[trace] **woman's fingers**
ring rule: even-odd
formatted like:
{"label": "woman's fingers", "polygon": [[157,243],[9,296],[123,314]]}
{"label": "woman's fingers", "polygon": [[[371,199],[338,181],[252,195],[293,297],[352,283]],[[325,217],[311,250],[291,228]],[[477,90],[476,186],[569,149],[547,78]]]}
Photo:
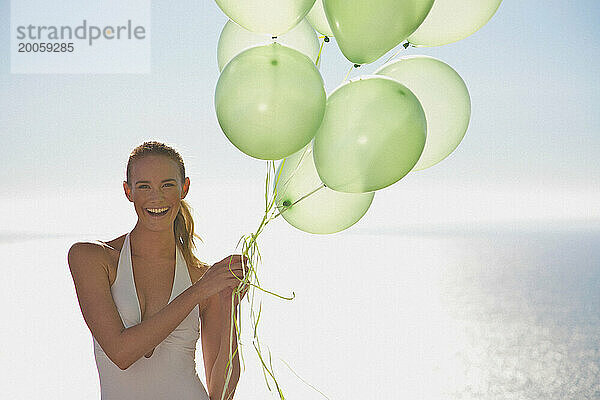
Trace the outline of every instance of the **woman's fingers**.
{"label": "woman's fingers", "polygon": [[248,273],[249,269],[239,261],[240,262],[234,262],[230,264],[226,264],[226,270],[229,271],[230,269],[235,272],[236,271],[238,271],[245,275],[246,274]]}
{"label": "woman's fingers", "polygon": [[[226,278],[228,283],[227,286],[233,288],[239,287],[240,283],[248,273],[249,269],[246,265],[248,261],[248,256],[238,255],[230,255],[217,264],[221,264],[220,272],[226,274]],[[248,284],[245,284],[246,287],[244,293],[247,291]]]}
{"label": "woman's fingers", "polygon": [[231,255],[226,257],[217,263],[218,264],[223,264],[227,265],[236,264],[242,264],[242,260],[244,261],[243,263],[244,265],[248,264],[250,260],[247,256],[238,254],[234,254],[236,255]]}
{"label": "woman's fingers", "polygon": [[242,263],[242,259],[243,260],[245,265],[249,263],[249,259],[247,256],[243,255],[235,254],[237,255],[231,255],[227,257],[226,257],[220,262],[223,262],[227,264]]}
{"label": "woman's fingers", "polygon": [[231,255],[226,257],[217,263],[218,264],[232,265],[237,263],[241,263],[241,255]]}
{"label": "woman's fingers", "polygon": [[232,265],[229,267],[224,268],[224,270],[228,275],[232,275],[232,271],[236,276],[238,276],[241,278],[243,278],[244,271],[243,270],[241,266],[242,265]]}

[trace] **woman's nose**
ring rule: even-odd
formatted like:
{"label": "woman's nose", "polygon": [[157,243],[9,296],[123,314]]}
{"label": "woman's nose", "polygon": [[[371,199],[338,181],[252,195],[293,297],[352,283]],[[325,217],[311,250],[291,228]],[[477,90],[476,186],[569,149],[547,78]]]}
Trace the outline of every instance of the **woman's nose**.
{"label": "woman's nose", "polygon": [[164,198],[164,194],[162,189],[160,188],[152,188],[149,196],[154,199],[155,198],[160,199]]}

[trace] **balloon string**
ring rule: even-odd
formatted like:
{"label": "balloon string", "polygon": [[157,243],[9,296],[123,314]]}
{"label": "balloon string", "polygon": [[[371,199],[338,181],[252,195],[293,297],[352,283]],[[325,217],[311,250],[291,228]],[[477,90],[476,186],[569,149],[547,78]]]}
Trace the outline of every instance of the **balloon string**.
{"label": "balloon string", "polygon": [[[243,280],[239,279],[241,283],[236,289],[232,291],[232,327],[230,331],[229,361],[226,367],[227,371],[223,392],[222,400],[226,391],[232,372],[233,358],[236,354],[238,349],[234,352],[232,348],[233,338],[234,331],[237,338],[238,345],[242,345],[240,336],[241,328],[241,320],[238,324],[238,318],[234,304],[234,298],[237,294],[239,304],[241,301],[239,294],[246,287],[252,287],[252,302],[250,305],[250,314],[254,327],[254,340],[259,345],[257,330],[260,317],[260,307],[257,319],[254,315],[254,293],[257,288],[264,292],[278,297],[285,300],[293,300],[296,294],[292,291],[292,297],[285,297],[264,289],[261,287],[256,273],[255,264],[260,261],[260,254],[257,243],[257,238],[272,218],[268,218],[271,209],[274,204],[277,191],[277,184],[281,175],[281,168],[275,179],[275,185],[272,198],[269,201],[269,185],[271,173],[275,171],[274,161],[267,164],[267,176],[265,180],[265,192],[266,206],[265,213],[255,233],[240,238],[236,247],[243,241],[242,246],[242,255],[248,258],[249,273],[245,275]],[[261,364],[267,385],[271,391],[265,370],[267,371],[275,383],[281,400],[285,400],[285,397],[275,377],[273,367],[270,361],[270,369],[264,361],[260,351],[260,346],[254,346],[262,363]],[[256,284],[249,282],[250,276],[253,274],[256,280]],[[240,353],[243,362],[243,354],[240,349]],[[316,191],[316,190],[303,197],[304,198]],[[281,167],[286,160],[282,161]],[[249,302],[251,298],[246,298]]]}
{"label": "balloon string", "polygon": [[[257,289],[285,300],[292,300],[296,297],[293,291],[291,297],[284,297],[261,287],[256,271],[257,264],[262,261],[257,242],[258,237],[272,218],[267,218],[276,202],[278,184],[284,164],[285,158],[276,174],[274,161],[267,162],[267,176],[265,180],[265,192],[266,206],[264,215],[255,233],[241,236],[236,247],[242,242],[242,259],[246,259],[247,264],[249,269],[243,280],[236,276],[241,283],[232,293],[231,308],[231,321],[229,354],[229,359],[226,366],[227,372],[225,379],[221,400],[225,395],[233,370],[233,360],[238,351],[244,363],[242,348],[243,343],[241,339],[241,319],[236,311],[235,299],[237,295],[238,304],[241,304],[240,292],[252,288],[251,295],[246,298],[250,304],[250,317],[252,321],[254,333],[252,343],[260,359],[262,370],[268,389],[271,391],[267,374],[271,377],[277,389],[280,400],[285,400],[285,396],[276,379],[271,359],[271,352],[269,348],[269,366],[261,354],[260,344],[257,330],[261,314],[261,301],[259,305],[258,316],[254,314],[254,296]],[[272,172],[275,174],[272,196],[268,196]],[[293,203],[295,204],[327,185],[322,185]],[[233,339],[235,333],[237,339],[238,347],[233,351]],[[256,284],[250,282],[252,275]],[[321,391],[318,392],[327,398]]]}
{"label": "balloon string", "polygon": [[[300,168],[304,159],[304,158],[308,152],[309,146],[305,146],[303,153],[296,165],[294,169],[290,174],[286,181],[281,185],[281,189],[277,191],[282,193],[286,191],[288,185],[291,181],[295,174]],[[280,170],[280,172],[283,168],[283,162],[285,162],[285,158],[282,162]]]}
{"label": "balloon string", "polygon": [[[238,351],[244,363],[241,336],[241,321],[236,313],[235,300],[236,295],[238,299],[238,304],[241,304],[240,292],[247,290],[251,287],[252,291],[251,297],[246,298],[250,304],[250,317],[254,326],[254,333],[253,344],[262,362],[261,365],[267,386],[271,391],[265,369],[274,381],[279,393],[281,400],[285,400],[285,397],[276,379],[273,367],[269,358],[270,369],[264,361],[260,351],[260,346],[258,338],[257,330],[260,317],[260,306],[257,319],[255,318],[254,309],[254,301],[255,289],[259,289],[264,292],[278,297],[285,300],[293,300],[296,294],[292,291],[292,297],[285,297],[261,288],[256,271],[257,264],[261,261],[261,257],[257,242],[258,237],[269,221],[267,218],[275,202],[275,197],[269,198],[269,183],[271,179],[271,175],[275,170],[274,162],[267,163],[267,176],[265,180],[265,192],[266,206],[264,215],[256,231],[248,235],[243,235],[236,246],[236,250],[242,241],[242,259],[245,259],[248,266],[248,273],[244,275],[244,279],[237,278],[241,283],[236,289],[232,291],[231,310],[231,321],[229,353],[229,358],[226,368],[228,373],[224,376],[225,380],[221,400],[223,400],[233,371],[233,360]],[[233,339],[235,333],[239,347],[233,352]],[[281,174],[281,169],[275,178],[275,188]],[[256,284],[249,281],[253,274]],[[270,349],[269,351],[269,357],[271,357]],[[285,158],[282,162],[282,167],[285,160]]]}
{"label": "balloon string", "polygon": [[347,80],[350,73],[354,67],[354,65],[352,65],[349,70],[346,76],[342,82],[342,83],[346,81]]}
{"label": "balloon string", "polygon": [[312,385],[311,385],[303,379],[297,374],[293,370],[286,361],[280,358],[279,358],[296,376],[306,384],[323,395],[325,398],[329,400],[329,398],[322,392],[316,388]]}
{"label": "balloon string", "polygon": [[289,208],[300,202],[302,200],[313,194],[321,189],[326,186],[323,182],[321,185],[309,193],[303,196],[290,205],[288,206],[283,206],[283,210],[274,216],[269,219],[269,221],[276,218]]}
{"label": "balloon string", "polygon": [[318,69],[319,67],[319,65],[321,56],[325,41],[325,36],[321,37],[324,39],[321,43],[318,55],[315,63]]}
{"label": "balloon string", "polygon": [[399,50],[384,63],[384,65],[388,63],[391,59],[395,58],[401,51],[406,49],[410,44],[409,42],[405,42]]}
{"label": "balloon string", "polygon": [[321,185],[309,193],[305,195],[290,205],[290,207],[296,204],[302,200],[313,194],[324,187],[326,187],[326,186],[323,182]]}

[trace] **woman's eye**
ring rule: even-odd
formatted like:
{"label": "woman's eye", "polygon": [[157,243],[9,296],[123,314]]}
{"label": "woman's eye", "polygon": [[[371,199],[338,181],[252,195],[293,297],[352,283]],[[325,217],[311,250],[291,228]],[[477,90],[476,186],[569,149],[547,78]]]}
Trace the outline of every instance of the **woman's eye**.
{"label": "woman's eye", "polygon": [[[145,184],[143,184],[138,186],[139,189],[144,189],[149,187],[149,185]],[[172,183],[166,183],[162,186],[176,186]]]}

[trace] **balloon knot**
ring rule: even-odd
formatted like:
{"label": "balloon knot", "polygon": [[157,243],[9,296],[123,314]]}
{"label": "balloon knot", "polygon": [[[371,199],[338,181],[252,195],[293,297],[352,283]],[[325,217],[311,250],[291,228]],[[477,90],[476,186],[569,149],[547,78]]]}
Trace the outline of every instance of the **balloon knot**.
{"label": "balloon knot", "polygon": [[325,36],[324,38],[324,42],[329,42],[330,40],[328,36]]}
{"label": "balloon knot", "polygon": [[403,46],[405,49],[409,47],[410,43],[408,42],[407,42],[403,44]]}
{"label": "balloon knot", "polygon": [[283,206],[287,207],[291,205],[291,202],[288,200],[286,200],[283,202]]}
{"label": "balloon knot", "polygon": [[358,68],[362,65],[359,64],[354,64],[354,68]]}

